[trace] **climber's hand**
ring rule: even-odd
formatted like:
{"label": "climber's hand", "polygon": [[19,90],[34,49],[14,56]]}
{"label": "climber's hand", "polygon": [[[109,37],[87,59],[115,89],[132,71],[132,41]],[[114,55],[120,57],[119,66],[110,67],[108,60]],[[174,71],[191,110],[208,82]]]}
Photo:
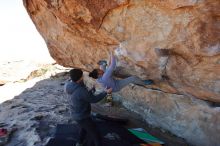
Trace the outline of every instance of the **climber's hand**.
{"label": "climber's hand", "polygon": [[108,88],[110,89],[106,89],[107,94],[113,93],[112,92],[112,88]]}

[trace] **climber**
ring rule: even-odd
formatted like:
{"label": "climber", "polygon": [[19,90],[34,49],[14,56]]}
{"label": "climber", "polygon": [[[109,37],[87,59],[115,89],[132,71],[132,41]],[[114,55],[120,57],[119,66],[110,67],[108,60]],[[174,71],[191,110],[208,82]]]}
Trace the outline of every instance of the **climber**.
{"label": "climber", "polygon": [[70,75],[71,81],[66,82],[64,86],[64,90],[67,94],[70,101],[70,109],[72,117],[79,125],[80,129],[81,127],[80,133],[80,137],[77,146],[81,146],[86,137],[90,138],[88,140],[89,144],[93,145],[94,146],[101,146],[101,141],[99,133],[97,130],[95,125],[91,118],[91,103],[95,103],[99,101],[105,97],[108,94],[112,92],[112,89],[110,88],[103,92],[97,95],[93,95],[93,91],[88,91],[83,81],[83,74],[82,70],[78,69],[74,69],[70,70]]}
{"label": "climber", "polygon": [[[119,91],[130,83],[131,83],[139,85],[149,85],[153,84],[153,81],[151,80],[142,80],[139,78],[135,76],[133,76],[120,80],[114,79],[112,76],[114,70],[116,66],[116,59],[112,51],[110,57],[111,57],[110,62],[111,62],[109,66],[106,70],[98,69],[94,69],[91,73],[90,71],[89,76],[95,79],[97,79],[97,82],[101,84],[103,87],[104,88],[112,88],[112,92],[117,92]],[[105,62],[101,64],[103,65],[104,64],[105,66]],[[103,62],[102,60],[101,62]],[[100,68],[102,68],[101,66]]]}

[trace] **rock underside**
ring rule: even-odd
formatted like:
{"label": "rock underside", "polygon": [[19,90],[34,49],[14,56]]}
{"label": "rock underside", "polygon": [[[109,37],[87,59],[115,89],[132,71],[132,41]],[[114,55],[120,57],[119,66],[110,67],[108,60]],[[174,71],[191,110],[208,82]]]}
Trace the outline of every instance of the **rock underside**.
{"label": "rock underside", "polygon": [[[219,108],[215,107],[211,107],[209,103],[198,99],[206,100],[215,103],[220,102],[220,0],[125,0],[33,0],[23,0],[25,7],[36,27],[44,39],[48,47],[51,56],[60,64],[67,67],[75,67],[90,71],[97,66],[98,59],[108,59],[108,52],[119,46],[121,46],[117,56],[118,60],[116,74],[121,76],[136,75],[144,79],[150,78],[154,80],[156,84],[152,86],[147,90],[141,87],[136,88],[128,87],[119,93],[120,100],[128,107],[145,117],[148,122],[154,125],[162,127],[186,139],[191,143],[197,145],[220,145],[218,141],[220,138],[220,115]],[[164,55],[156,52],[155,48],[168,49],[168,53]]]}

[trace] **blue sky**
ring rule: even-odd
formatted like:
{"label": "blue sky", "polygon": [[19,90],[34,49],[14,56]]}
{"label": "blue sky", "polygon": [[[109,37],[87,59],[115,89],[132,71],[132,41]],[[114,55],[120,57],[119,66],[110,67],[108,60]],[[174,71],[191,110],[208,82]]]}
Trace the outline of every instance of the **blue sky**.
{"label": "blue sky", "polygon": [[29,59],[33,60],[38,59],[39,55],[41,59],[47,59],[50,57],[45,43],[43,39],[37,31],[34,25],[28,15],[25,8],[24,8],[22,0],[0,0],[0,61],[3,60],[8,60],[6,61],[14,60]]}

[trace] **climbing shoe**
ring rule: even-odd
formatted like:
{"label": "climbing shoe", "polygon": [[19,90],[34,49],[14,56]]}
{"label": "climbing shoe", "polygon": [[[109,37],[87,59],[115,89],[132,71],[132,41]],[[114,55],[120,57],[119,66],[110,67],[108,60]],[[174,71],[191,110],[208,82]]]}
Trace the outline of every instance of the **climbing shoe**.
{"label": "climbing shoe", "polygon": [[149,79],[150,80],[144,80],[145,85],[150,85],[154,84],[153,80]]}
{"label": "climbing shoe", "polygon": [[101,60],[96,64],[101,65],[105,65],[106,66],[107,65],[107,61],[105,60]]}

